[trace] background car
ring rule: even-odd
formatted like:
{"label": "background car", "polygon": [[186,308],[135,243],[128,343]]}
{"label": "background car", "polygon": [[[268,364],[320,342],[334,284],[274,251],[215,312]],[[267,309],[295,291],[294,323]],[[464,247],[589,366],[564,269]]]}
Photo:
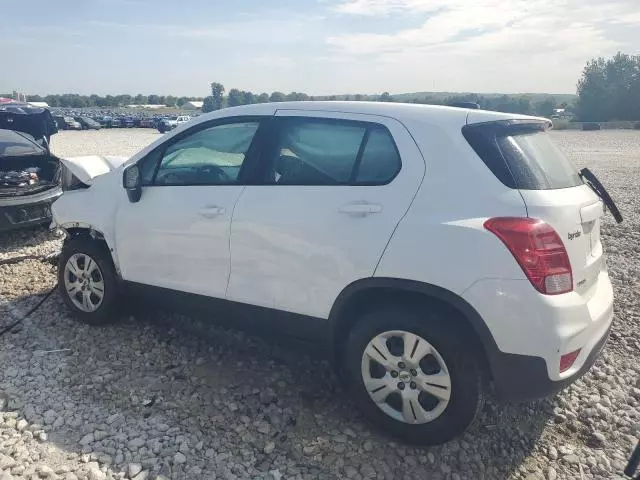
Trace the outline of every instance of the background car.
{"label": "background car", "polygon": [[68,116],[54,116],[59,129],[64,130],[82,130],[82,125],[72,117]]}
{"label": "background car", "polygon": [[89,129],[97,130],[101,129],[101,127],[100,123],[89,117],[83,116],[77,116],[73,118],[81,125],[81,126],[83,130],[91,130]]}
{"label": "background car", "polygon": [[187,115],[183,115],[179,116],[172,116],[168,118],[164,119],[159,122],[158,129],[160,133],[164,133],[173,129],[191,120],[191,117]]}

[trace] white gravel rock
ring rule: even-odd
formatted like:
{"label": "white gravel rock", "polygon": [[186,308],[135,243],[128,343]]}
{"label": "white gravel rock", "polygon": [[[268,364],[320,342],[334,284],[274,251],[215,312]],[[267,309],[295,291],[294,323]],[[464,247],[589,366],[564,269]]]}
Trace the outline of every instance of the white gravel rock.
{"label": "white gravel rock", "polygon": [[[640,195],[640,132],[625,131],[551,133],[577,165],[590,167],[608,188],[626,220],[619,226],[606,215],[601,229],[609,273],[615,290],[615,320],[609,341],[601,358],[589,373],[555,398],[517,405],[488,403],[475,428],[450,444],[426,449],[393,443],[355,415],[324,355],[309,348],[266,340],[254,334],[216,326],[207,319],[130,306],[133,312],[108,328],[90,328],[73,320],[56,294],[13,332],[0,337],[0,471],[17,478],[38,479],[40,468],[51,477],[68,480],[163,479],[250,479],[417,478],[449,479],[484,478],[565,480],[611,478],[620,473],[640,430],[640,294]],[[0,326],[27,311],[56,281],[55,267],[47,262],[32,260],[0,266]],[[95,132],[63,132],[53,138],[53,151],[60,155],[107,154],[129,155],[160,136],[157,132],[124,129]],[[44,228],[0,236],[0,260],[26,254],[48,255],[59,251],[63,237]]]}

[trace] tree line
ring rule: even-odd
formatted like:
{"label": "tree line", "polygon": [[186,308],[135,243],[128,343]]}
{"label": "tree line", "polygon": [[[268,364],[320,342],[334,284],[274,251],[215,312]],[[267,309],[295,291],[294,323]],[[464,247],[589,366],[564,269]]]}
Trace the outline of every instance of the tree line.
{"label": "tree line", "polygon": [[[159,95],[155,94],[147,95],[131,95],[125,94],[100,96],[95,94],[89,95],[83,95],[68,93],[66,94],[55,94],[42,96],[38,95],[27,95],[27,102],[46,102],[49,106],[54,107],[82,108],[85,107],[120,107],[134,104],[137,105],[145,105],[149,104],[158,105],[164,105],[168,107],[180,107],[189,101],[196,100],[202,101],[203,97],[178,97],[170,95]],[[0,96],[10,98],[13,94],[0,94]]]}
{"label": "tree line", "polygon": [[[292,101],[337,100],[394,102],[395,98],[387,92],[377,95],[358,94],[348,95],[313,96],[300,92],[283,93],[279,91],[259,93],[231,88],[225,96],[225,87],[219,83],[211,83],[211,96],[205,98],[154,94],[148,95],[131,95],[125,94],[100,96],[95,94],[89,95],[72,94],[28,95],[27,102],[45,102],[52,107],[78,108],[91,107],[121,107],[134,104],[139,105],[153,104],[179,108],[188,101],[204,101],[203,110],[206,112],[222,108],[249,104],[260,103]],[[412,103],[444,105],[462,102],[478,103],[482,108],[507,112],[551,116],[555,107],[572,109],[565,103],[557,106],[553,100],[534,103],[522,96],[506,95],[494,98],[476,94],[456,95],[443,99],[426,96],[403,100]],[[0,94],[0,96],[11,97],[11,94]]]}
{"label": "tree line", "polygon": [[[227,107],[259,103],[291,101],[301,101],[330,100],[394,102],[395,98],[387,92],[377,95],[356,94],[352,95],[311,96],[307,94],[298,92],[285,93],[277,91],[270,94],[266,93],[258,93],[231,88],[225,96],[225,87],[220,83],[215,82],[210,85],[212,94],[204,98],[203,112],[207,112]],[[516,113],[541,115],[548,117],[553,116],[555,108],[562,108],[571,112],[572,106],[565,102],[558,105],[551,97],[542,101],[533,103],[523,95],[506,95],[489,97],[477,94],[467,94],[465,95],[453,95],[446,98],[439,98],[424,96],[401,100],[410,103],[441,105],[448,105],[465,102],[477,103],[484,109]]]}
{"label": "tree line", "polygon": [[[400,101],[423,104],[446,105],[461,103],[478,103],[482,109],[551,117],[556,109],[564,109],[567,114],[574,115],[577,120],[593,122],[619,120],[640,120],[640,57],[620,53],[609,59],[601,57],[588,61],[577,84],[578,97],[575,104],[564,102],[557,104],[552,96],[534,102],[528,95],[493,95],[471,94],[452,95],[446,98],[426,94],[412,98],[402,95]],[[232,88],[227,93],[223,84],[215,82],[210,84],[210,95],[204,98],[155,95],[89,95],[69,94],[40,96],[32,95],[27,97],[28,101],[43,101],[54,107],[115,107],[133,104],[161,104],[170,107],[180,107],[190,100],[200,100],[204,102],[203,111],[207,112],[227,107],[258,103],[312,100],[343,100],[393,102],[398,100],[387,92],[377,95],[356,94],[348,95],[314,96],[299,92],[284,93],[279,91],[258,93]]]}

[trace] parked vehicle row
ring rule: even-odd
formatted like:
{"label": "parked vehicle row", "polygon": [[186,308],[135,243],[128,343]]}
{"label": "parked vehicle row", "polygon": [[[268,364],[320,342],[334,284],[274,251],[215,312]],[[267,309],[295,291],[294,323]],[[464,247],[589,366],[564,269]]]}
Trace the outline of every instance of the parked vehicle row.
{"label": "parked vehicle row", "polygon": [[139,112],[131,113],[120,110],[84,109],[67,109],[53,108],[54,117],[58,127],[61,130],[81,130],[107,128],[150,128],[157,129],[162,133],[166,132],[171,130],[180,124],[190,120],[192,116],[186,115],[156,114],[149,112]]}

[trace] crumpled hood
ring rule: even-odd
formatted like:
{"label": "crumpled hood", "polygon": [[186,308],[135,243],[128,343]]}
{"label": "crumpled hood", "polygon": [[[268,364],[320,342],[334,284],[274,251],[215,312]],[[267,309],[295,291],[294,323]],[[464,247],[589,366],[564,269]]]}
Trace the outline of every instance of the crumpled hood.
{"label": "crumpled hood", "polygon": [[101,156],[93,155],[91,156],[84,156],[60,158],[61,163],[79,180],[86,185],[91,185],[94,178],[103,174],[108,173],[116,169],[128,160],[129,157],[113,156]]}

